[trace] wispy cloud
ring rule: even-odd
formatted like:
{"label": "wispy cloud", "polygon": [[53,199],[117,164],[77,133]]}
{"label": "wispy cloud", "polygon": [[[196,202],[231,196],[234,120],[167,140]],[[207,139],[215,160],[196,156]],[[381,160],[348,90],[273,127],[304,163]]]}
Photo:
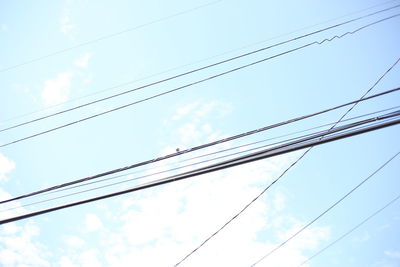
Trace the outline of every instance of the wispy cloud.
{"label": "wispy cloud", "polygon": [[85,53],[82,57],[74,61],[75,66],[82,68],[87,68],[89,63],[90,58],[92,57],[92,53]]}
{"label": "wispy cloud", "polygon": [[64,102],[68,100],[71,86],[71,81],[74,75],[72,71],[67,71],[58,74],[56,78],[47,80],[46,79],[45,84],[42,90],[42,98],[46,105],[49,106],[56,105]]}
{"label": "wispy cloud", "polygon": [[72,40],[74,39],[74,35],[73,34],[75,29],[76,31],[77,27],[77,26],[71,22],[71,19],[69,14],[68,14],[67,10],[60,20],[60,31],[70,39]]}
{"label": "wispy cloud", "polygon": [[[118,199],[118,207],[112,210],[113,216],[118,218],[114,225],[104,224],[98,229],[100,234],[109,237],[101,240],[101,255],[96,256],[104,261],[106,266],[172,266],[222,225],[248,203],[285,168],[290,164],[290,154],[276,158],[253,163],[220,172],[209,174],[156,189],[145,191]],[[248,266],[261,256],[277,246],[283,239],[306,223],[286,214],[286,194],[273,191],[255,203],[232,223],[185,262],[184,266]],[[214,132],[213,122],[209,121],[209,117],[221,116],[229,105],[225,105],[194,103],[179,109],[169,122],[181,126],[173,128],[173,133],[190,147],[196,141],[208,139]],[[272,266],[296,266],[306,259],[307,250],[314,249],[330,236],[330,227],[310,227],[289,244],[266,261]],[[107,212],[95,213],[100,222]],[[196,136],[190,139],[188,135]]]}
{"label": "wispy cloud", "polygon": [[66,236],[64,241],[69,247],[77,249],[82,248],[80,247],[84,246],[85,242],[84,240],[76,236],[72,236]]}
{"label": "wispy cloud", "polygon": [[92,213],[88,213],[90,214],[86,214],[85,219],[85,227],[86,231],[91,232],[96,231],[102,228],[102,223],[99,217],[96,215]]}
{"label": "wispy cloud", "polygon": [[385,255],[389,256],[389,257],[397,259],[400,259],[400,251],[388,250],[383,252],[385,253]]}
{"label": "wispy cloud", "polygon": [[11,224],[6,227],[2,227],[0,233],[0,261],[3,266],[51,266],[44,258],[45,252],[42,245],[34,241],[34,238],[39,235],[39,228],[29,223],[25,223],[22,227],[15,224]]}
{"label": "wispy cloud", "polygon": [[16,166],[15,163],[0,152],[0,182],[2,181],[6,181],[7,179],[7,178],[6,174],[12,171],[15,167]]}

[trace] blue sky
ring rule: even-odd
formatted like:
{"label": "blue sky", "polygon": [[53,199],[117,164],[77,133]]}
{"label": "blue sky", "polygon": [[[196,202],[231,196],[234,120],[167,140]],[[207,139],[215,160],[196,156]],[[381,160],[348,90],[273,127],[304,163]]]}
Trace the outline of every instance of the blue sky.
{"label": "blue sky", "polygon": [[[295,1],[227,0],[217,1],[95,1],[83,0],[43,1],[0,1],[0,129],[143,85],[398,4],[400,1]],[[131,164],[257,128],[360,98],[399,57],[399,16],[342,38],[309,47],[149,101],[0,149],[0,200]],[[0,227],[0,266],[173,266],[236,213],[301,155],[300,151],[159,187],[47,214]],[[314,218],[399,151],[399,125],[316,147],[236,220],[185,261],[180,266],[249,266]],[[257,266],[296,266],[337,238],[399,194],[399,159],[395,160],[325,216]],[[304,266],[357,266],[400,267],[400,203],[395,203],[347,237]],[[33,124],[0,133],[1,144],[125,104],[130,103],[299,46],[352,31],[369,23],[399,13],[400,7],[390,11],[231,62]],[[333,122],[346,111],[341,109],[325,115],[262,133],[141,168],[141,172],[113,180],[118,181],[179,166],[181,161],[191,157]],[[31,198],[1,206],[0,217],[4,218],[131,187],[167,175],[159,175],[20,209],[4,210],[60,195],[66,192]],[[347,117],[352,117],[398,105],[400,98],[396,93],[359,104]],[[399,87],[400,66],[395,66],[369,94]],[[86,45],[81,45],[115,33],[121,33]],[[38,58],[42,59],[26,64],[21,64]]]}

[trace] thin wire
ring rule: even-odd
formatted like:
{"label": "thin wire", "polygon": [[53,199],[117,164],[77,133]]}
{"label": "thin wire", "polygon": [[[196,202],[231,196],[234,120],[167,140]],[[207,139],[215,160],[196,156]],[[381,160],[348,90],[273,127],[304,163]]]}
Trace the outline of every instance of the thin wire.
{"label": "thin wire", "polygon": [[144,161],[98,174],[86,177],[65,183],[40,190],[30,193],[22,195],[12,198],[6,200],[0,201],[0,204],[5,204],[5,203],[25,198],[61,188],[75,184],[99,178],[105,176],[135,168],[170,158],[180,155],[192,152],[212,146],[234,140],[242,137],[251,135],[298,121],[302,120],[335,110],[358,102],[364,101],[378,97],[384,95],[395,92],[400,90],[400,87],[393,89],[389,90],[357,100],[353,101],[320,111],[313,113],[305,115],[292,119],[277,123],[253,130],[232,136],[212,142],[204,144],[184,150],[174,153]]}
{"label": "thin wire", "polygon": [[[39,136],[45,134],[91,119],[103,115],[123,109],[161,96],[175,92],[179,90],[205,82],[216,78],[222,76],[226,75],[251,66],[288,54],[307,47],[315,44],[319,45],[326,41],[331,41],[327,39],[321,42],[315,41],[281,53],[247,64],[208,77],[176,88],[149,97],[127,104],[99,113],[56,127],[45,131],[34,134],[29,136],[6,143],[0,146],[0,148],[4,147]],[[370,23],[353,31],[346,33],[340,36],[335,36],[336,38],[340,38],[347,35],[353,34],[359,31],[368,27],[387,20],[400,16],[400,13],[395,15]]]}
{"label": "thin wire", "polygon": [[353,12],[331,19],[311,25],[295,30],[276,36],[260,41],[253,43],[221,53],[186,64],[175,67],[137,79],[128,81],[114,86],[110,87],[79,97],[54,105],[41,109],[23,114],[1,121],[0,124],[1,124],[20,118],[24,117],[54,108],[66,104],[95,95],[117,88],[137,82],[147,79],[179,69],[219,57],[230,53],[235,52],[263,43],[298,32],[304,30],[330,22],[346,17],[363,12],[364,11],[393,2],[395,2],[398,0],[392,0],[379,4],[360,10]]}
{"label": "thin wire", "polygon": [[[149,177],[163,173],[173,171],[187,167],[189,167],[227,157],[252,151],[295,140],[313,135],[314,133],[309,134],[273,143],[271,143],[253,148],[237,152],[221,156],[186,165],[157,172],[133,178],[127,179],[122,181],[109,184],[99,187],[94,189],[98,189],[107,187],[119,184],[133,181]],[[177,165],[184,162],[189,161],[196,159],[218,154],[229,151],[261,143],[304,132],[316,129],[335,124],[336,122],[319,126],[296,132],[262,140],[234,147],[213,152],[175,162],[173,164]],[[124,177],[134,174],[144,172],[144,170],[137,171],[128,173],[121,175],[106,178],[85,183],[58,189],[43,194],[45,195],[60,192],[77,188],[89,185],[117,179],[117,178]],[[341,121],[344,122],[350,120],[367,116],[385,111],[391,110],[400,107],[400,106],[395,107],[355,117]],[[146,169],[148,171],[161,168],[157,166],[152,168]],[[324,132],[322,131],[317,133]],[[80,193],[84,191],[80,191]]]}
{"label": "thin wire", "polygon": [[1,69],[0,68],[0,73],[4,72],[26,65],[54,56],[60,54],[70,51],[74,49],[89,45],[95,43],[121,35],[130,32],[137,30],[144,27],[164,21],[168,20],[172,18],[186,14],[218,3],[223,0],[219,0],[211,2],[189,9],[167,16],[161,18],[153,21],[149,22],[133,27],[114,33],[102,36],[98,38],[88,41],[79,44],[74,46],[57,51],[49,54],[32,59],[24,62]]}
{"label": "thin wire", "polygon": [[[252,151],[285,143],[296,140],[303,139],[307,137],[314,136],[315,134],[328,133],[329,129],[315,133],[313,133],[293,138],[253,148],[213,158],[173,168],[149,174],[112,183],[88,189],[59,196],[25,204],[13,207],[0,211],[0,213],[31,206],[44,203],[51,201],[60,199],[71,196],[89,192],[125,183],[157,175],[174,171],[188,167],[190,167],[201,164],[245,153]],[[128,176],[134,173],[125,174],[94,181],[65,188],[58,189],[54,191],[47,192],[46,194],[56,193],[81,187],[118,178]],[[256,142],[254,142],[258,143],[273,139],[282,138],[280,137],[276,137]],[[380,111],[356,117],[357,118],[364,117],[368,115],[379,113]],[[322,128],[327,125],[322,126],[314,127],[310,129]],[[246,144],[238,147],[242,147],[251,144]],[[335,123],[327,124],[329,125],[336,124]],[[308,131],[309,129],[300,132]],[[208,153],[213,155],[215,153]],[[350,120],[355,118],[351,118]]]}
{"label": "thin wire", "polygon": [[[172,168],[154,173],[124,180],[122,181],[109,184],[100,187],[94,188],[97,189],[137,180],[160,174],[177,170],[216,160],[229,157],[240,154],[280,144],[287,142],[296,140],[314,135],[316,134],[314,133],[304,135],[288,139],[281,141],[260,146],[241,151],[236,152],[229,154],[197,162],[174,168]],[[217,154],[260,143],[280,138],[298,133],[300,133],[335,124],[335,123],[326,124],[321,126],[314,127],[309,129],[288,134],[276,137],[266,139],[242,145],[227,149],[221,150],[214,152],[205,154],[176,162],[175,164],[178,164],[195,159]],[[81,187],[88,185],[102,182],[117,179],[115,178],[125,177],[132,174],[145,171],[143,170],[138,171],[116,176],[110,177],[103,179],[93,181],[86,183],[55,190],[56,191],[50,191],[45,194],[49,194],[63,191]],[[342,122],[375,114],[382,112],[380,111],[371,113],[355,117],[350,119],[344,120]],[[329,132],[329,130],[321,131],[316,133]],[[147,169],[147,171],[158,168],[158,167]],[[87,191],[81,191],[78,193],[85,192]],[[389,110],[394,108],[390,108]]]}
{"label": "thin wire", "polygon": [[[198,246],[188,254],[184,257],[176,264],[174,265],[175,267],[179,265],[208,242],[228,225],[242,214],[249,207],[256,201],[272,186],[277,182],[307,154],[313,148],[311,146],[303,153],[288,167],[271,183],[266,187],[254,198],[248,203],[238,212],[224,224],[208,237]],[[368,94],[399,62],[400,58],[398,58],[384,73],[367,91]],[[354,102],[353,106],[346,112],[344,114],[330,130],[332,130],[358,103],[367,98],[365,93],[359,100],[358,102]]]}
{"label": "thin wire", "polygon": [[[314,136],[314,142],[309,138],[305,139],[297,145],[289,144],[286,149],[283,149],[284,146],[254,153],[208,166],[191,171],[150,182],[128,189],[87,199],[58,206],[6,219],[0,221],[0,225],[44,214],[51,212],[100,200],[154,187],[205,174],[244,164],[282,154],[299,150],[304,148],[318,145],[330,142],[376,130],[381,129],[395,125],[400,124],[400,111],[395,114],[389,114],[339,127],[337,127],[331,131],[332,135],[325,138],[316,138],[325,135],[323,134]],[[381,123],[372,125],[368,127],[353,130],[352,132],[340,133],[342,131],[373,122],[381,121]],[[387,119],[392,118],[391,121]]]}
{"label": "thin wire", "polygon": [[297,266],[301,266],[303,265],[314,258],[319,255],[327,249],[334,245],[338,242],[340,241],[347,236],[360,227],[375,216],[391,205],[400,198],[400,195],[399,195],[393,199],[385,205],[366,218],[358,224],[342,235],[334,241],[329,244],[322,249],[317,252],[310,257],[299,265]]}
{"label": "thin wire", "polygon": [[282,247],[299,234],[311,225],[322,217],[340,203],[371,178],[382,169],[390,162],[400,154],[400,151],[399,151],[371,174],[348,192],[328,208],[299,230],[283,242],[268,253],[262,257],[253,264],[250,266],[252,267],[256,265],[276,251]]}
{"label": "thin wire", "polygon": [[[236,146],[231,148],[224,149],[209,153],[206,154],[193,157],[179,161],[177,164],[181,163],[195,159],[204,157],[229,151],[261,143],[293,135],[321,128],[328,126],[337,125],[337,121],[334,122],[330,123],[329,123],[299,131],[293,132],[286,134],[274,137],[261,140]],[[400,106],[395,106],[393,107],[373,112],[368,113],[350,118],[349,119],[341,120],[341,122],[344,122],[364,117],[380,113],[391,110],[400,108]],[[263,147],[265,146],[260,146]]]}
{"label": "thin wire", "polygon": [[[192,70],[173,76],[163,79],[138,87],[131,89],[106,97],[102,98],[83,104],[67,109],[47,115],[31,120],[4,128],[0,130],[2,132],[45,119],[68,112],[104,101],[130,93],[149,87],[172,80],[203,70],[222,64],[255,54],[275,47],[308,37],[349,23],[386,11],[399,7],[400,5],[397,5],[392,7],[381,10],[353,19],[331,26],[318,30],[284,41],[271,45],[255,50],[211,64]],[[260,62],[262,62],[272,58],[268,58]],[[377,23],[369,25],[368,23],[367,27]],[[393,18],[389,17],[388,19]],[[382,21],[378,21],[378,23]],[[224,75],[228,73],[222,74]]]}

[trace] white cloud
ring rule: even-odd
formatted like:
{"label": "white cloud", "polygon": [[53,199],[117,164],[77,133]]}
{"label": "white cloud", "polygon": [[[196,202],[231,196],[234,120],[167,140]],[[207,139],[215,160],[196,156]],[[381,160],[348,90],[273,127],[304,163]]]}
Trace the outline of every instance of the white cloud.
{"label": "white cloud", "polygon": [[385,253],[384,254],[392,258],[399,259],[400,259],[400,251],[396,251],[388,250],[383,252]]}
{"label": "white cloud", "polygon": [[[116,199],[117,207],[102,207],[98,214],[93,213],[85,215],[85,228],[89,231],[99,230],[98,251],[84,251],[78,255],[72,252],[60,261],[60,266],[97,266],[102,260],[105,266],[172,266],[225,223],[256,196],[291,163],[290,159],[295,156],[290,154],[244,165],[178,182]],[[284,191],[275,192],[274,187],[252,204],[247,210],[184,262],[181,266],[248,266],[276,246],[305,223],[287,214],[286,204],[287,200]],[[173,123],[180,123],[179,127],[173,127],[173,134],[178,136],[181,142],[186,141],[185,145],[191,146],[193,142],[210,138],[215,133],[211,121],[206,121],[206,117],[213,117],[214,113],[221,114],[215,105],[192,104],[185,107],[176,113],[176,120],[172,119]],[[259,265],[287,267],[296,266],[306,259],[305,252],[320,246],[322,241],[329,237],[330,228],[312,226]],[[219,147],[212,147],[209,151],[216,151],[222,147],[229,148],[231,144],[226,143]],[[108,216],[107,221],[112,220],[114,224],[102,224],[102,216]],[[158,167],[170,167],[164,162]],[[185,116],[189,121],[178,121]],[[166,151],[175,150],[170,146]],[[109,216],[108,209],[113,216]]]}
{"label": "white cloud", "polygon": [[0,181],[5,181],[7,178],[6,174],[12,171],[15,167],[15,162],[9,159],[0,152]]}
{"label": "white cloud", "polygon": [[179,120],[183,117],[186,116],[200,104],[196,102],[197,103],[191,103],[177,109],[174,116],[173,115],[172,120]]}
{"label": "white cloud", "polygon": [[66,13],[60,20],[60,31],[70,39],[72,40],[74,39],[73,32],[77,27],[76,25],[71,23],[71,20],[69,14],[68,16],[68,12],[64,12]]}
{"label": "white cloud", "polygon": [[76,236],[69,236],[65,237],[65,243],[70,247],[76,249],[80,248],[84,246],[85,242],[84,240]]}
{"label": "white cloud", "polygon": [[74,61],[74,64],[78,67],[83,68],[87,68],[89,63],[89,61],[92,56],[92,54],[90,53],[85,53],[82,57]]}
{"label": "white cloud", "polygon": [[175,121],[180,120],[184,118],[196,121],[205,117],[209,114],[213,112],[213,116],[220,117],[225,116],[231,112],[232,108],[230,104],[219,101],[209,101],[211,102],[204,103],[196,102],[185,105],[177,109],[175,113],[172,117],[171,120]]}
{"label": "white cloud", "polygon": [[58,74],[56,78],[47,80],[46,79],[44,87],[42,91],[42,98],[48,106],[56,105],[64,102],[68,100],[70,92],[71,82],[74,75],[72,71],[67,71]]}
{"label": "white cloud", "polygon": [[21,227],[11,224],[6,227],[3,225],[0,237],[0,261],[3,266],[50,266],[48,262],[44,259],[45,251],[44,247],[39,243],[34,241],[34,238],[39,235],[39,228],[27,222],[25,225]]}
{"label": "white cloud", "polygon": [[102,265],[98,259],[98,251],[94,249],[89,249],[80,255],[80,266],[85,266],[98,267],[102,266]]}
{"label": "white cloud", "polygon": [[[175,133],[177,136],[180,143],[186,147],[190,144],[197,144],[202,141],[202,142],[207,141],[208,142],[214,140],[218,137],[218,132],[213,131],[208,114],[212,114],[212,119],[219,119],[227,115],[231,110],[231,105],[218,101],[211,101],[203,103],[197,102],[187,104],[177,109],[172,117],[165,123],[173,123],[178,125],[170,128],[177,129]],[[181,123],[184,118],[184,122],[182,125]]]}
{"label": "white cloud", "polygon": [[[104,245],[107,249],[104,257],[108,266],[131,266],[133,263],[138,266],[172,266],[186,254],[195,248],[247,204],[284,169],[290,164],[291,154],[249,164],[175,183],[124,198],[119,206],[122,210],[114,212],[122,224],[110,230],[112,237],[105,240]],[[181,266],[248,266],[281,242],[281,238],[285,237],[304,224],[286,214],[286,198],[284,193],[271,190],[256,201],[242,214],[189,258]],[[229,105],[213,101],[205,104],[197,103],[189,104],[177,110],[169,123],[179,124],[177,127],[171,127],[174,135],[178,136],[178,141],[189,147],[194,143],[216,137],[212,124],[208,118],[223,117],[230,111]],[[305,260],[304,251],[316,248],[321,242],[329,237],[329,227],[311,227],[290,244],[274,254],[267,262],[272,266],[296,266]],[[175,149],[170,145],[164,150],[170,152]],[[221,146],[227,148],[232,146],[226,143]],[[222,149],[213,147],[208,152]]]}
{"label": "white cloud", "polygon": [[215,116],[219,117],[223,117],[230,113],[232,109],[231,105],[223,102],[217,101],[212,101],[207,103],[206,103],[197,109],[196,108],[195,114],[196,116],[201,118],[206,117],[211,113]]}
{"label": "white cloud", "polygon": [[88,213],[90,214],[86,214],[85,219],[85,229],[90,232],[95,231],[96,231],[102,228],[102,223],[98,216],[92,213]]}
{"label": "white cloud", "polygon": [[[279,160],[285,163],[280,169],[273,165],[278,159],[254,163],[225,171],[202,176],[129,196],[120,200],[122,211],[113,211],[121,222],[121,226],[109,228],[110,236],[103,242],[106,266],[171,266],[193,249],[237,212],[261,191],[260,185],[264,186],[270,183],[277,173],[288,164],[287,156],[282,156]],[[277,245],[282,240],[275,237],[286,237],[304,223],[285,215],[285,193],[271,191],[257,201],[246,211],[188,259],[182,266],[248,266]],[[304,250],[315,249],[321,242],[329,237],[329,227],[310,227],[289,244],[265,261],[272,266],[295,266],[305,260]],[[259,234],[268,237],[259,241]],[[276,221],[285,222],[285,225],[272,223]]]}

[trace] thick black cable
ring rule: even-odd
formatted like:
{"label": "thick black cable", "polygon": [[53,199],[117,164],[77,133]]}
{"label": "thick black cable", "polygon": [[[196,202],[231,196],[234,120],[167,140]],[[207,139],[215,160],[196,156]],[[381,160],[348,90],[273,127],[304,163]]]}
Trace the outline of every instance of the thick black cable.
{"label": "thick black cable", "polygon": [[144,27],[164,21],[179,16],[189,13],[208,6],[213,5],[223,0],[217,0],[212,2],[211,2],[189,9],[180,12],[149,22],[136,26],[114,33],[102,36],[98,38],[88,41],[79,44],[74,46],[57,51],[49,54],[32,59],[15,65],[0,69],[0,73],[4,72],[26,65],[54,56],[60,54],[70,51],[74,49],[89,45],[104,40],[108,39],[130,32],[137,30]]}
{"label": "thick black cable", "polygon": [[0,124],[7,122],[30,115],[57,107],[65,104],[70,103],[92,96],[117,88],[137,82],[176,70],[181,68],[190,66],[194,64],[199,63],[219,57],[224,55],[251,47],[256,45],[295,33],[300,31],[309,29],[313,27],[328,23],[348,16],[360,13],[367,10],[393,2],[395,2],[398,0],[392,0],[372,6],[331,19],[311,25],[282,34],[278,35],[274,37],[253,43],[237,48],[218,54],[189,63],[175,67],[171,68],[137,79],[124,82],[111,87],[106,88],[98,91],[65,101],[65,102],[57,104],[34,111],[23,114],[18,115],[14,117],[1,121]]}
{"label": "thick black cable", "polygon": [[[315,136],[315,134],[327,133],[330,131],[328,130],[318,132],[305,135],[277,142],[271,144],[271,143],[257,147],[248,149],[243,151],[235,152],[230,154],[217,157],[201,161],[156,172],[112,183],[88,189],[66,194],[59,196],[25,204],[9,208],[4,210],[0,210],[0,213],[12,210],[29,207],[34,205],[46,203],[51,201],[97,190],[133,181],[150,177],[156,175],[162,174],[197,165],[202,164],[216,160],[234,156],[240,154],[246,153],[257,150],[282,144],[312,136]],[[47,192],[46,194],[50,194],[73,189],[89,185],[114,179],[126,176],[133,174],[134,173],[130,173],[93,181],[86,183],[59,189],[52,191]],[[256,142],[244,145],[239,146],[228,150],[230,150],[246,146],[251,144],[255,144],[269,140],[280,138],[279,136],[275,138],[271,138]],[[327,126],[325,125],[321,126],[310,128],[313,129]],[[205,156],[216,153],[214,152],[201,156]],[[363,117],[366,115],[358,116],[355,118]],[[329,125],[337,124],[335,123],[327,124]],[[309,131],[308,130],[304,130],[299,132]],[[370,113],[375,114],[376,112]],[[352,118],[348,120],[355,119]]]}
{"label": "thick black cable", "polygon": [[[361,19],[375,15],[379,13],[387,11],[395,8],[400,7],[400,5],[395,5],[395,6],[381,10],[353,19],[331,26],[318,30],[287,40],[252,51],[233,57],[214,63],[192,70],[173,76],[150,83],[142,86],[127,90],[117,94],[102,98],[83,104],[47,115],[31,120],[11,126],[6,128],[0,129],[0,132],[6,131],[12,129],[48,118],[68,112],[81,108],[117,97],[149,87],[172,80],[203,70],[248,56],[282,45],[298,40],[344,25]],[[320,43],[318,42],[315,43],[321,44],[325,41],[332,41],[326,39]],[[269,58],[256,63],[257,64],[272,58]],[[368,27],[376,23],[370,24],[366,26]],[[339,38],[341,37],[335,36],[335,37]],[[378,23],[382,21],[378,21]]]}
{"label": "thick black cable", "polygon": [[[311,145],[306,151],[301,154],[299,158],[298,158],[288,167],[271,183],[265,188],[239,211],[224,224],[216,231],[207,238],[198,246],[183,258],[176,264],[174,265],[175,267],[179,265],[199,249],[220,232],[228,225],[244,212],[249,207],[256,201],[273,185],[277,182],[292,168],[303,158],[307,155],[312,148]],[[359,100],[358,102],[354,102],[352,107],[351,107],[345,112],[343,116],[340,117],[336,124],[334,124],[330,130],[332,130],[358,103],[368,98],[366,96],[372,89],[376,87],[376,86],[399,62],[400,58],[398,58],[384,73],[367,91]]]}
{"label": "thick black cable", "polygon": [[65,183],[58,185],[39,190],[34,192],[22,195],[12,198],[5,200],[0,201],[0,204],[2,204],[13,201],[18,200],[50,191],[68,186],[79,183],[91,180],[108,175],[124,171],[160,161],[180,155],[195,151],[219,144],[237,139],[243,137],[262,132],[267,130],[312,117],[331,111],[350,105],[363,101],[399,91],[400,87],[394,89],[388,90],[362,99],[356,100],[320,111],[313,113],[301,116],[296,118],[281,122],[277,123],[253,130],[232,136],[212,142],[204,144],[174,153],[144,161],[98,174],[86,177]]}
{"label": "thick black cable", "polygon": [[[314,136],[315,141],[311,141],[309,137],[296,146],[297,145],[289,145],[285,150],[282,146],[278,149],[269,149],[248,155],[229,160],[195,170],[172,176],[147,183],[128,189],[87,199],[34,212],[6,219],[0,221],[0,225],[44,214],[51,212],[100,200],[154,187],[205,174],[244,164],[263,159],[284,154],[306,148],[346,138],[368,132],[400,124],[400,111],[395,114],[385,115],[377,117],[348,125],[337,127],[331,131],[331,134],[337,133],[337,134],[323,138],[317,138],[325,135],[323,134]],[[384,122],[376,124],[349,132],[340,134],[341,131],[365,124],[378,121],[381,120]],[[392,118],[391,121],[387,119]]]}
{"label": "thick black cable", "polygon": [[345,233],[335,240],[311,256],[306,260],[299,265],[297,266],[299,267],[303,265],[314,258],[319,255],[327,249],[331,247],[353,232],[364,224],[371,219],[398,200],[400,199],[400,195],[399,195],[393,199],[385,205],[373,213],[358,224]]}
{"label": "thick black cable", "polygon": [[[220,150],[181,160],[172,164],[179,164],[196,159],[202,158],[242,148],[262,143],[305,132],[337,124],[337,120],[333,123],[330,123],[317,126],[303,130],[290,133],[261,140],[240,145],[225,149]],[[222,156],[217,157],[203,161],[190,164],[171,169],[129,179],[122,181],[123,182],[128,182],[132,181],[137,180],[151,176],[157,175],[166,171],[172,171],[183,168],[207,162],[218,159],[240,154],[278,144],[291,141],[313,135],[311,133],[309,134],[273,143],[268,143],[268,144]],[[122,177],[124,177],[146,171],[144,170],[140,170],[138,171],[132,172],[116,176],[109,177],[102,179],[93,181],[64,188],[59,189],[45,193],[45,194],[49,194],[63,191],[81,187],[93,184],[116,179]],[[397,106],[390,108],[365,114],[354,117],[340,121],[344,122],[380,113],[391,110],[400,108],[400,106]],[[147,171],[155,169],[160,167],[154,167],[145,170]],[[115,185],[113,184],[107,184],[110,185]]]}
{"label": "thick black cable", "polygon": [[366,182],[382,169],[400,154],[400,151],[399,151],[372,173],[353,188],[338,200],[330,206],[320,214],[311,221],[304,226],[299,230],[269,252],[262,257],[253,264],[250,266],[252,267],[256,265],[276,251],[282,247],[299,234],[326,214],[345,199]]}

